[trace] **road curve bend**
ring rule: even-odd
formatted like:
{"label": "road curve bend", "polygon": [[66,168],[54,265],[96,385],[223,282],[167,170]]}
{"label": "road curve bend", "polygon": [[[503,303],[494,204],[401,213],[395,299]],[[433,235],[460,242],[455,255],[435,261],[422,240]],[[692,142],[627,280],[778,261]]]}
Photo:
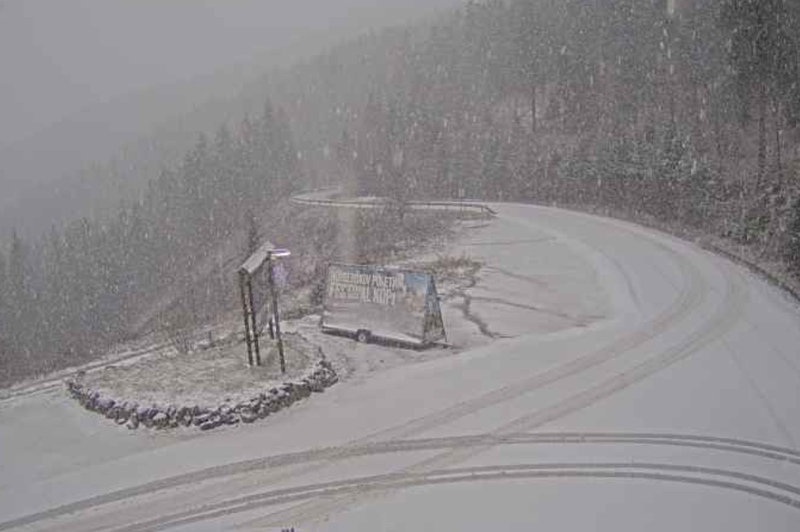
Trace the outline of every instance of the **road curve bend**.
{"label": "road curve bend", "polygon": [[[0,462],[0,470],[14,473],[0,483],[0,530],[80,530],[251,529],[294,526],[303,530],[345,530],[389,522],[405,524],[404,528],[477,528],[487,514],[498,526],[520,524],[575,527],[589,523],[574,512],[554,511],[582,502],[590,513],[604,506],[603,525],[626,529],[639,527],[649,517],[652,530],[668,530],[692,524],[743,531],[757,522],[772,530],[796,530],[800,524],[800,313],[792,300],[739,266],[686,241],[629,223],[551,208],[516,204],[491,204],[492,220],[468,228],[449,251],[467,253],[483,264],[480,282],[471,291],[471,311],[504,336],[453,356],[402,366],[344,383],[259,425],[198,437],[130,435],[132,451],[116,455],[98,452],[117,442],[95,433],[88,444],[66,426],[65,455],[82,443],[97,454],[75,464],[48,469],[20,449],[45,436],[32,425],[12,425],[13,407],[0,411],[0,443],[10,443]],[[55,404],[69,417],[69,404],[38,396],[19,399],[29,411]],[[492,503],[478,509],[467,503],[481,486]],[[536,494],[524,504],[513,504],[519,493]]]}

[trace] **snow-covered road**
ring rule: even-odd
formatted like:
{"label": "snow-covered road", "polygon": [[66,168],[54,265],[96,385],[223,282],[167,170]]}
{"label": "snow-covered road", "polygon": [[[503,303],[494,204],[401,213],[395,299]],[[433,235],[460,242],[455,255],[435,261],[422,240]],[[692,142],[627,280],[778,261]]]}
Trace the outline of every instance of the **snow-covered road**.
{"label": "snow-covered road", "polygon": [[[618,530],[799,530],[800,522],[800,313],[794,302],[743,269],[692,244],[631,224],[548,208],[518,205],[492,205],[499,217],[466,233],[449,251],[484,261],[480,282],[469,291],[469,318],[452,333],[458,338],[489,334],[497,339],[454,356],[401,365],[347,381],[259,424],[211,434],[125,433],[87,415],[55,393],[23,398],[0,407],[0,530],[260,530],[293,526],[298,530],[474,530],[524,528]],[[57,417],[57,430],[44,430]],[[465,311],[445,306],[445,314]]]}

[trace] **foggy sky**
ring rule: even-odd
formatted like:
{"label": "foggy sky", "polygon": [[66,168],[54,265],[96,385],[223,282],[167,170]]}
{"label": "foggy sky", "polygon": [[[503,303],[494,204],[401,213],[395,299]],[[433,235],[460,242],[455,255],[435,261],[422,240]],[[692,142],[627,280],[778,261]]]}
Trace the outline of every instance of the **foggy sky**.
{"label": "foggy sky", "polygon": [[454,0],[0,0],[0,118],[0,145],[21,139],[84,108],[139,90],[210,73],[226,66],[254,61],[260,53],[306,39],[312,39],[322,32],[348,28],[355,32],[421,15],[434,9],[459,3]]}

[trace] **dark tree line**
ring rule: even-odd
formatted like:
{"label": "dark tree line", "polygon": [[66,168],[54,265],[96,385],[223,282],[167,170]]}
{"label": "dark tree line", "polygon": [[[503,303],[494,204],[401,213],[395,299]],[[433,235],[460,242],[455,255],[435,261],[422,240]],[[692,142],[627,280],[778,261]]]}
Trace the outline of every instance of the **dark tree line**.
{"label": "dark tree line", "polygon": [[[234,132],[222,125],[211,140],[202,134],[177,168],[164,169],[158,177],[150,181],[142,197],[122,204],[114,217],[95,220],[83,218],[53,229],[35,242],[24,242],[14,231],[7,251],[0,251],[0,375],[6,377],[62,365],[90,355],[92,350],[136,333],[145,322],[149,311],[180,291],[180,286],[198,275],[209,277],[209,271],[221,268],[213,253],[235,241],[245,243],[249,213],[277,204],[298,187],[299,170],[297,152],[285,115],[267,103],[258,119],[246,117]],[[231,272],[217,272],[223,277]]]}
{"label": "dark tree line", "polygon": [[462,9],[423,26],[391,29],[342,46],[273,80],[270,88],[288,109],[318,183],[341,182],[360,193],[414,197],[507,199],[589,206],[701,228],[752,246],[769,257],[798,261],[798,199],[800,88],[800,3],[789,0],[491,0],[469,3]]}

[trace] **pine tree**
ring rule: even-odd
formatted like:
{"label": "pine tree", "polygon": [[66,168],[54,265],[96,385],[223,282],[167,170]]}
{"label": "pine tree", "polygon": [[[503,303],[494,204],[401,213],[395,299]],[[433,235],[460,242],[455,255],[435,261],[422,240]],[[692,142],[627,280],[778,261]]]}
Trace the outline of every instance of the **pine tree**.
{"label": "pine tree", "polygon": [[182,220],[181,231],[182,243],[186,244],[185,250],[196,250],[206,241],[209,231],[207,213],[210,208],[209,148],[207,139],[204,134],[200,134],[192,150],[186,154],[180,173],[181,177],[182,200],[179,214]]}
{"label": "pine tree", "polygon": [[276,197],[280,200],[284,200],[291,194],[301,189],[303,185],[299,180],[300,176],[298,158],[298,153],[289,124],[289,119],[283,109],[278,108],[276,112],[276,123],[275,128],[276,132],[275,147],[273,151],[276,162],[277,172],[275,190]]}
{"label": "pine tree", "polygon": [[259,147],[257,142],[258,138],[256,127],[248,114],[240,122],[235,152],[236,165],[233,174],[236,180],[232,185],[236,193],[234,208],[241,211],[252,207],[253,199],[257,197],[258,191],[258,159]]}
{"label": "pine tree", "polygon": [[28,257],[28,248],[14,229],[12,233],[12,239],[8,262],[8,276],[7,280],[8,306],[9,342],[12,356],[19,358],[30,356],[31,334],[34,328],[31,322],[32,314],[32,303]]}
{"label": "pine tree", "polygon": [[209,225],[212,229],[214,239],[227,238],[231,233],[234,218],[235,206],[235,184],[237,180],[235,173],[236,167],[234,159],[235,153],[234,139],[229,129],[224,124],[217,131],[214,139],[210,163],[209,176],[209,190],[211,207],[207,213]]}
{"label": "pine tree", "polygon": [[65,299],[64,287],[68,281],[64,276],[64,248],[62,239],[55,225],[52,224],[49,236],[45,243],[44,250],[43,308],[42,317],[47,335],[48,346],[56,346],[68,336],[66,317],[70,311],[68,303]]}
{"label": "pine tree", "polygon": [[247,229],[247,252],[248,256],[251,255],[257,251],[260,244],[260,238],[261,238],[257,223],[254,215],[251,211],[247,211],[245,218],[245,222]]}
{"label": "pine tree", "polygon": [[511,7],[512,32],[515,52],[513,60],[518,82],[523,90],[528,96],[530,105],[531,131],[536,134],[537,129],[539,109],[539,92],[546,82],[551,72],[552,43],[549,22],[549,16],[553,11],[552,0],[516,0]]}
{"label": "pine tree", "polygon": [[788,243],[785,253],[785,257],[789,263],[789,267],[795,274],[800,276],[800,198],[795,200],[793,208],[793,219],[789,228]]}
{"label": "pine tree", "polygon": [[720,24],[730,39],[729,63],[733,71],[733,78],[743,104],[743,116],[746,122],[750,115],[750,105],[755,101],[758,117],[758,169],[755,188],[759,191],[766,175],[767,149],[767,115],[769,107],[793,102],[798,96],[797,68],[798,46],[786,22],[797,22],[788,6],[788,0],[725,0],[721,8]]}
{"label": "pine tree", "polygon": [[0,251],[0,382],[7,373],[9,361],[8,358],[9,354],[8,350],[10,341],[9,336],[8,309],[8,298],[9,296],[6,277],[7,273],[5,257],[1,248]]}

